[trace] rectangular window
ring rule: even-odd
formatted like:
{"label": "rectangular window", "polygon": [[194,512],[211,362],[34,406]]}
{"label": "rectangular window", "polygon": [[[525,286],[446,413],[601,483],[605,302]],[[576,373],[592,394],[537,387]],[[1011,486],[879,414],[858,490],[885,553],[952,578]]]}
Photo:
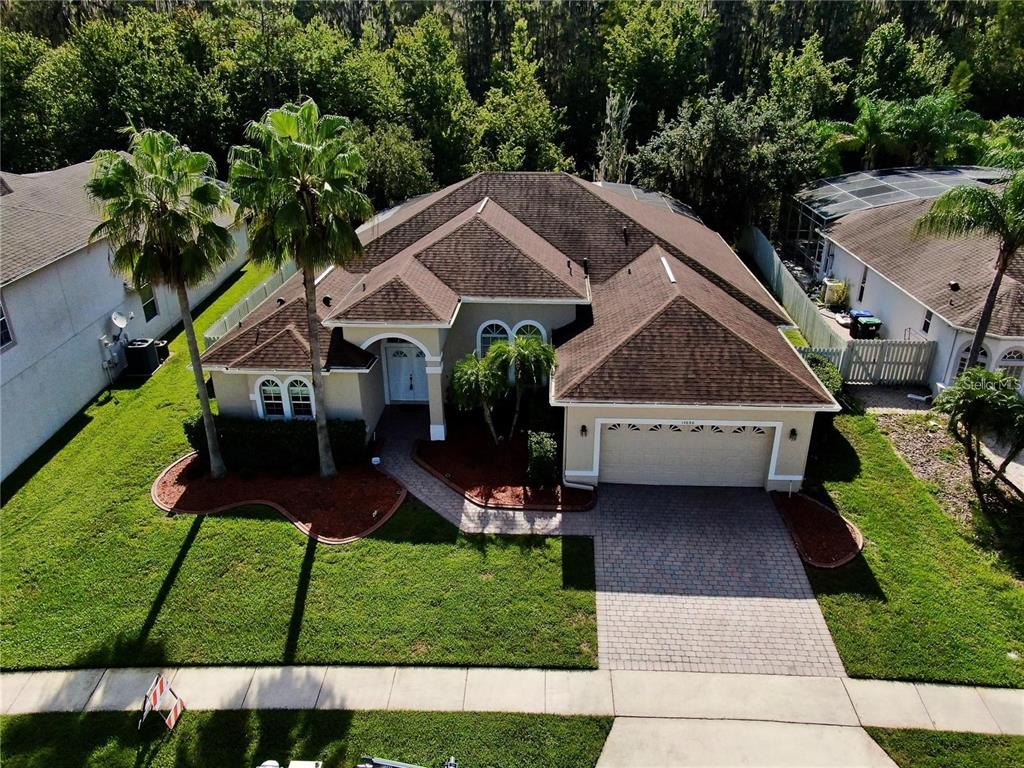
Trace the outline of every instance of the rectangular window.
{"label": "rectangular window", "polygon": [[865,264],[863,271],[859,289],[858,297],[857,301],[859,302],[863,300],[864,295],[865,291],[867,278],[868,274],[868,268]]}
{"label": "rectangular window", "polygon": [[0,297],[0,350],[6,349],[14,344],[14,339],[8,317],[6,313],[6,309]]}
{"label": "rectangular window", "polygon": [[933,315],[932,311],[927,310],[925,314],[924,319],[922,326],[922,332],[927,333],[929,331]]}
{"label": "rectangular window", "polygon": [[139,296],[142,303],[142,308],[146,322],[148,322],[158,315],[159,313],[152,285],[147,283],[139,289]]}

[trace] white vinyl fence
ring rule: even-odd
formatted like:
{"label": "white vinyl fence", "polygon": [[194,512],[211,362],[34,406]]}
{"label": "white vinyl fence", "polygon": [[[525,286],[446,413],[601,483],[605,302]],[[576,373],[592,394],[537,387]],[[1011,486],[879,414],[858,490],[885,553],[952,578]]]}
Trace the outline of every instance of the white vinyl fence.
{"label": "white vinyl fence", "polygon": [[243,319],[265,300],[290,277],[298,270],[293,261],[289,261],[282,268],[275,272],[265,281],[247,295],[216,322],[204,333],[205,348],[209,348],[216,341],[241,323]]}
{"label": "white vinyl fence", "polygon": [[824,355],[839,368],[845,381],[852,383],[887,384],[927,384],[930,371],[937,345],[936,341],[868,340],[850,339],[844,349],[834,349],[809,347],[800,350],[805,357],[812,354]]}
{"label": "white vinyl fence", "polygon": [[769,289],[800,328],[804,336],[812,347],[841,349],[849,342],[833,330],[821,315],[819,309],[784,265],[770,242],[758,228],[750,226],[744,234],[739,244],[741,250],[755,262]]}

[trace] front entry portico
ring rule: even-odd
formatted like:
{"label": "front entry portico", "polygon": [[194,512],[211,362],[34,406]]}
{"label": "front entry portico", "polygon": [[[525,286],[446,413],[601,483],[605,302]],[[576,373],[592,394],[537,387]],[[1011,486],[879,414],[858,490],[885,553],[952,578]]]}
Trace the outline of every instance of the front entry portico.
{"label": "front entry portico", "polygon": [[427,402],[429,397],[426,367],[426,357],[423,351],[413,344],[404,342],[387,342],[382,345],[382,351],[385,362],[388,399],[390,403]]}

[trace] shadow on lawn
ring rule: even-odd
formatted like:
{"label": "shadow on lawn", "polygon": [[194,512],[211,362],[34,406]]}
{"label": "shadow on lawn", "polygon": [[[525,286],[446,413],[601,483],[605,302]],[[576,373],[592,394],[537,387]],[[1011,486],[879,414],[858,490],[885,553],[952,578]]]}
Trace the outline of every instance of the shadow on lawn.
{"label": "shadow on lawn", "polygon": [[126,664],[131,666],[150,665],[161,665],[167,662],[167,654],[163,642],[150,640],[149,636],[158,619],[161,612],[194,543],[199,533],[204,517],[196,516],[193,521],[174,561],[168,571],[153,601],[142,625],[134,636],[119,636],[77,658],[73,666],[86,667],[97,667]]}
{"label": "shadow on lawn", "polygon": [[86,413],[87,409],[93,406],[94,402],[90,402],[12,472],[0,486],[0,505],[4,505],[41,469],[64,449],[93,419]]}
{"label": "shadow on lawn", "polygon": [[299,637],[301,632],[305,609],[318,540],[307,536],[307,541],[296,588],[292,614],[285,643],[282,660],[286,664],[291,664],[295,662]]}

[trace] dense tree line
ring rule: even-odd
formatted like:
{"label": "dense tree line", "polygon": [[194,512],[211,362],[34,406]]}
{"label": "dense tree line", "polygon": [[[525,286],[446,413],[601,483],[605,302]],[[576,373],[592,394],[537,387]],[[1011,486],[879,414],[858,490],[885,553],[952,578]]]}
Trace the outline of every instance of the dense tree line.
{"label": "dense tree line", "polygon": [[240,141],[246,124],[286,101],[310,95],[326,113],[345,115],[366,160],[365,183],[375,206],[386,206],[484,169],[573,170],[581,175],[658,186],[694,206],[707,222],[728,231],[753,218],[770,223],[780,195],[816,175],[887,165],[980,162],[990,150],[1024,151],[1024,3],[963,1],[904,3],[881,0],[796,2],[685,0],[669,2],[484,1],[408,2],[357,0],[338,2],[168,0],[128,3],[111,0],[0,0],[0,159],[5,170],[29,173],[87,159],[98,149],[124,147],[124,123],[169,130],[194,149],[210,152],[223,172],[228,148]]}

